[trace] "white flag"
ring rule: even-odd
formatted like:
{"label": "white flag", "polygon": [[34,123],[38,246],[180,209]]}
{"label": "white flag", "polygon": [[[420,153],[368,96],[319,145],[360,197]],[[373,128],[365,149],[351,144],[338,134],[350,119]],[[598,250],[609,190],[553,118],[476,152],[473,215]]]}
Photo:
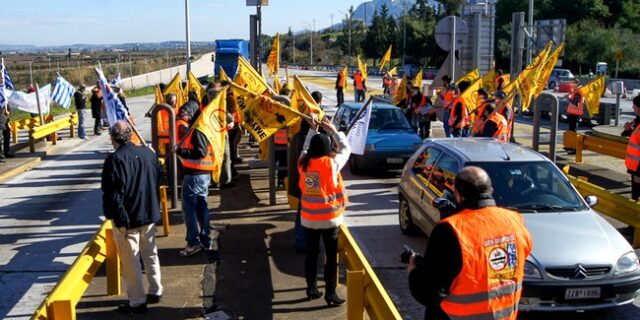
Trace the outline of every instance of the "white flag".
{"label": "white flag", "polygon": [[[29,113],[37,114],[38,110],[37,101],[35,92],[27,94],[23,92],[7,90],[9,105],[11,108],[15,108]],[[42,87],[38,90],[40,101],[42,115],[49,113],[49,108],[51,101],[51,85],[47,84],[47,85]]]}
{"label": "white flag", "polygon": [[358,118],[354,120],[350,130],[347,135],[347,138],[351,147],[353,154],[363,155],[366,143],[368,133],[368,129],[371,116],[372,104],[371,103],[363,105],[363,107],[367,106],[366,110],[360,112]]}

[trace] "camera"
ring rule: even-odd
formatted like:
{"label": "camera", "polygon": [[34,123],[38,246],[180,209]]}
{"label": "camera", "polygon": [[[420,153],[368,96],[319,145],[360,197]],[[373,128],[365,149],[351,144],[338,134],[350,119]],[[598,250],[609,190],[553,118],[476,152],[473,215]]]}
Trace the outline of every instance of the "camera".
{"label": "camera", "polygon": [[403,245],[403,251],[400,256],[400,261],[403,263],[408,264],[411,256],[414,254],[416,255],[416,260],[418,260],[422,258],[421,255],[416,253],[413,249],[406,245]]}

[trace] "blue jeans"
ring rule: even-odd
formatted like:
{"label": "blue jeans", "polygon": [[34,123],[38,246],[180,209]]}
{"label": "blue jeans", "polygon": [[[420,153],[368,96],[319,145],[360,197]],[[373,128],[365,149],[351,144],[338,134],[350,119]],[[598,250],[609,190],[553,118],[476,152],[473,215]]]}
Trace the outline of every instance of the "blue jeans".
{"label": "blue jeans", "polygon": [[81,140],[82,139],[86,138],[85,127],[84,129],[85,121],[85,110],[83,109],[79,109],[78,111],[77,109],[78,117],[78,136]]}
{"label": "blue jeans", "polygon": [[294,229],[295,237],[295,248],[298,250],[306,250],[307,248],[307,241],[306,232],[301,224],[301,213],[300,215],[301,205],[299,201],[298,206],[296,213],[296,216]]}
{"label": "blue jeans", "polygon": [[210,219],[207,206],[208,188],[211,181],[211,174],[202,174],[200,175],[185,175],[183,179],[182,190],[182,208],[186,229],[186,239],[187,245],[192,246],[200,244],[206,248],[209,248],[211,244],[210,231]]}
{"label": "blue jeans", "polygon": [[448,124],[450,116],[450,114],[449,112],[445,112],[443,119],[443,127],[444,129],[445,137],[451,137],[451,129],[449,125]]}

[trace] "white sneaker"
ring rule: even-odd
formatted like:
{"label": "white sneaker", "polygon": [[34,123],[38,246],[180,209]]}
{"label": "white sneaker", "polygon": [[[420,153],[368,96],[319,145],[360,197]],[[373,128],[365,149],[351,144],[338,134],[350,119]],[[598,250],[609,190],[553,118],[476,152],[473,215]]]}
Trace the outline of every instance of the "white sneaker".
{"label": "white sneaker", "polygon": [[182,257],[187,257],[192,255],[202,250],[202,247],[199,245],[196,245],[192,246],[186,246],[185,249],[181,250],[178,254]]}

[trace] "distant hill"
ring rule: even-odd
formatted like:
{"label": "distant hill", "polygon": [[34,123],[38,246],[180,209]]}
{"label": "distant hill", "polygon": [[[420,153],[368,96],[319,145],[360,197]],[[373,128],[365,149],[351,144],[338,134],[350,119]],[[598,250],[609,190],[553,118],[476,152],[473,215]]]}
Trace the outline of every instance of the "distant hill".
{"label": "distant hill", "polygon": [[[368,25],[371,23],[375,10],[380,11],[382,6],[385,5],[388,7],[390,15],[397,18],[402,16],[404,6],[408,11],[415,4],[416,0],[374,0],[372,1],[364,2],[355,8],[353,18],[362,21],[365,17],[366,12],[366,20]],[[342,27],[342,22],[338,22],[329,28],[337,29]],[[427,2],[433,6],[439,4],[434,0],[428,0]],[[345,17],[339,16],[340,21]],[[345,8],[345,12],[349,8]]]}
{"label": "distant hill", "polygon": [[[72,52],[85,51],[108,50],[130,50],[137,47],[140,50],[144,51],[157,50],[176,49],[185,48],[185,41],[163,41],[165,42],[143,43],[104,44],[77,44],[54,46],[15,45],[0,44],[0,51],[5,52],[17,52],[21,53],[38,52],[66,52],[71,47]],[[191,41],[191,49],[206,48],[215,49],[215,42],[203,41],[198,42]]]}

